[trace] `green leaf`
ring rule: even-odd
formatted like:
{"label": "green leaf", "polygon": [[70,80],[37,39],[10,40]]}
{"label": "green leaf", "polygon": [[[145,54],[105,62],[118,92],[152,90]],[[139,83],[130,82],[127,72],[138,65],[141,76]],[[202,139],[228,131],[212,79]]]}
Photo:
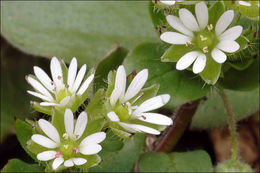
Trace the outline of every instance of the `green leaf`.
{"label": "green leaf", "polygon": [[32,72],[34,65],[42,66],[44,68],[46,64],[46,60],[42,59],[37,59],[31,56],[24,54],[10,46],[6,41],[1,38],[1,119],[0,123],[1,129],[1,141],[9,133],[15,131],[14,121],[14,117],[24,119],[25,117],[30,118],[32,117],[33,110],[30,106],[30,100],[38,99],[30,95],[25,91],[32,88],[26,83],[25,77],[26,75]]}
{"label": "green leaf", "polygon": [[95,91],[96,91],[101,88],[107,88],[107,83],[105,82],[107,79],[108,74],[111,70],[115,70],[119,67],[118,66],[122,64],[128,52],[128,50],[119,46],[115,46],[117,47],[111,51],[98,65],[95,73],[94,86]]}
{"label": "green leaf", "polygon": [[207,152],[206,152],[203,150],[194,150],[196,151],[186,152],[175,152],[170,154],[170,158],[172,159],[173,163],[175,166],[176,172],[211,172],[213,171],[212,167],[212,163],[210,157]]}
{"label": "green leaf", "polygon": [[35,172],[33,173],[38,172],[44,172],[44,169],[38,165],[36,164],[29,164],[18,159],[12,159],[8,161],[8,162],[1,171],[2,172]]}
{"label": "green leaf", "polygon": [[31,137],[33,134],[33,127],[28,123],[21,120],[17,119],[15,123],[16,133],[17,133],[17,137],[21,145],[26,152],[35,160],[37,160],[36,157],[37,156],[33,153],[27,148],[28,142],[31,138]]}
{"label": "green leaf", "polygon": [[220,64],[214,61],[212,57],[208,55],[206,65],[204,69],[200,74],[201,77],[207,84],[214,85],[217,81],[220,75],[221,69],[222,64]]}
{"label": "green leaf", "polygon": [[104,140],[101,144],[102,146],[102,150],[105,150],[110,152],[114,152],[120,150],[124,145],[123,141],[121,140],[123,139],[114,134],[112,130],[110,129],[109,128],[106,132],[106,137],[105,142]]}
{"label": "green leaf", "polygon": [[96,154],[97,155],[82,155],[82,153],[79,157],[85,158],[87,161],[88,162],[83,165],[79,166],[76,167],[80,168],[85,169],[83,168],[88,168],[96,166],[101,162],[101,158]]}
{"label": "green leaf", "polygon": [[[208,99],[200,104],[193,118],[191,126],[194,129],[207,129],[220,127],[226,125],[227,125],[227,117],[223,103],[218,93],[214,90],[212,92],[207,95]],[[225,92],[232,107],[232,110],[234,114],[236,120],[240,120],[248,116],[249,116],[256,111],[259,110],[259,88],[257,88],[251,91],[239,91],[225,90]]]}
{"label": "green leaf", "polygon": [[169,47],[162,56],[161,59],[162,62],[176,62],[183,56],[187,53],[193,50],[195,48],[191,45],[189,46],[183,45],[173,45]]}
{"label": "green leaf", "polygon": [[191,72],[187,71],[180,71],[176,70],[175,65],[171,63],[160,62],[159,57],[161,57],[165,50],[163,44],[151,43],[143,43],[134,48],[132,52],[126,59],[124,64],[128,73],[135,69],[139,71],[146,68],[150,71],[149,72],[148,80],[145,86],[149,86],[153,84],[160,84],[160,88],[158,94],[170,94],[172,98],[171,99],[167,107],[175,107],[180,105],[188,101],[194,100],[202,97],[207,94],[209,90],[208,86],[203,87],[204,83],[202,80]]}
{"label": "green leaf", "polygon": [[138,158],[139,154],[142,149],[144,145],[144,139],[145,139],[143,134],[137,134],[132,137],[132,138],[125,140],[125,142],[124,147],[120,150],[116,152],[111,152],[103,150],[99,154],[103,160],[99,166],[92,168],[89,169],[89,172],[131,172]]}
{"label": "green leaf", "polygon": [[169,156],[165,153],[155,153],[149,152],[147,153],[143,153],[145,154],[141,155],[139,163],[139,168],[140,172],[176,172],[175,169],[174,165],[172,162],[172,161]]}
{"label": "green leaf", "polygon": [[169,154],[163,153],[146,153],[142,155],[139,162],[139,166],[140,172],[212,172],[212,165],[210,157],[205,151],[201,150],[194,150],[196,151],[186,152],[174,152]]}
{"label": "green leaf", "polygon": [[217,1],[217,2],[214,3],[209,9],[209,22],[207,23],[214,25],[212,26],[216,26],[216,24],[221,15],[224,13],[224,7],[222,3],[222,2]]}
{"label": "green leaf", "polygon": [[24,51],[31,54],[51,57],[52,56],[63,57],[67,63],[75,55],[78,59],[79,64],[86,64],[91,67],[96,66],[101,59],[105,56],[107,52],[113,48],[115,43],[119,43],[123,47],[131,48],[135,45],[141,42],[151,40],[157,40],[156,33],[153,31],[147,8],[147,2],[125,1],[110,2],[108,1],[92,1],[70,2],[40,2],[36,1],[32,2],[6,2],[1,3],[2,22],[1,34],[15,46]]}
{"label": "green leaf", "polygon": [[219,81],[221,86],[227,89],[244,91],[251,90],[252,90],[259,86],[259,57],[257,60],[253,60],[254,62],[246,69],[242,71],[241,71],[231,68],[226,72],[224,78]]}

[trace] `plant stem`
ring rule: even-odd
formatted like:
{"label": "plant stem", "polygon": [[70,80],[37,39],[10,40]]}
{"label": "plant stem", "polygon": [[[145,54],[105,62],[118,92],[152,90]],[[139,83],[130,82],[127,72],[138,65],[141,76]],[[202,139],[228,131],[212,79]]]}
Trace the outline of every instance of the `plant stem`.
{"label": "plant stem", "polygon": [[236,161],[238,157],[238,136],[236,128],[236,122],[234,118],[233,111],[232,113],[232,108],[228,100],[226,95],[223,90],[224,89],[220,89],[219,92],[220,95],[223,101],[224,105],[225,108],[227,113],[228,119],[229,129],[231,137],[231,161]]}
{"label": "plant stem", "polygon": [[154,152],[168,152],[172,151],[172,150],[179,140],[189,125],[196,110],[201,100],[202,99],[199,99],[194,101],[186,103],[179,108],[175,116],[173,125],[168,128],[165,132],[155,143],[155,145],[153,149]]}

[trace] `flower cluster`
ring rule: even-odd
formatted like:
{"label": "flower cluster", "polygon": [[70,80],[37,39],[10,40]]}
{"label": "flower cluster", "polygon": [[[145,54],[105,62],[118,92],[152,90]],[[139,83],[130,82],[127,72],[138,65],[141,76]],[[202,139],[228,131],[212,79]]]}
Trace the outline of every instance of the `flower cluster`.
{"label": "flower cluster", "polygon": [[[52,117],[52,122],[42,119],[38,120],[39,129],[35,131],[28,143],[29,150],[36,154],[38,161],[46,161],[49,166],[54,170],[61,170],[69,167],[88,168],[97,165],[101,160],[97,154],[101,151],[102,147],[100,143],[106,139],[106,133],[100,131],[103,127],[108,127],[102,123],[99,127],[91,124],[91,120],[96,118],[94,114],[90,119],[86,111],[80,113],[76,121],[74,119],[73,112],[77,111],[79,106],[84,102],[87,97],[88,90],[94,77],[92,71],[82,84],[86,71],[86,65],[83,65],[77,75],[77,59],[73,58],[68,69],[66,69],[66,65],[53,56],[50,67],[53,81],[48,76],[40,67],[34,67],[35,76],[30,75],[26,77],[27,81],[36,91],[26,91],[30,94],[44,100],[34,109],[39,110],[39,106],[42,106],[42,110],[47,107],[53,110],[48,112]],[[116,134],[121,137],[129,137],[132,133],[143,132],[158,135],[163,127],[173,124],[172,119],[164,115],[148,112],[161,107],[169,101],[170,97],[168,94],[161,95],[149,98],[147,95],[153,95],[154,91],[142,89],[148,77],[148,70],[145,69],[138,73],[132,81],[125,93],[126,83],[126,75],[124,67],[120,66],[115,75],[115,80],[108,85],[107,94],[112,86],[113,90],[104,101],[93,104],[104,104],[105,110],[99,109],[103,116],[103,120],[107,120],[105,124]],[[89,122],[89,126],[94,126],[94,132],[92,127],[89,132],[87,125]],[[155,88],[157,93],[158,87]]]}

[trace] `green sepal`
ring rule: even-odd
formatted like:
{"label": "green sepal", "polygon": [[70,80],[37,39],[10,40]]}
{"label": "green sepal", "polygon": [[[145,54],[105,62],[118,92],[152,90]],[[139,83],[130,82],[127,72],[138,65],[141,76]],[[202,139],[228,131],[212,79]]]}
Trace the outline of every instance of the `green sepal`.
{"label": "green sepal", "polygon": [[65,132],[64,116],[65,111],[62,109],[58,109],[56,106],[54,110],[53,108],[52,123],[52,125],[56,128],[59,133],[60,137],[61,135],[62,137]]}
{"label": "green sepal", "polygon": [[251,59],[247,59],[234,61],[227,61],[226,65],[227,64],[233,68],[237,70],[240,70],[241,71],[246,69],[255,61],[252,57]]}
{"label": "green sepal", "polygon": [[189,52],[194,50],[194,46],[190,45],[189,46],[183,45],[171,45],[165,52],[162,56],[161,59],[162,62],[176,62],[184,55]]}
{"label": "green sepal", "polygon": [[30,139],[27,143],[27,147],[30,151],[36,155],[44,151],[50,150],[36,143],[31,140]]}
{"label": "green sepal", "polygon": [[104,125],[104,120],[105,122],[104,118],[98,118],[100,119],[90,120],[88,118],[88,123],[84,132],[79,141],[83,140],[86,137],[94,133],[99,132],[101,131]]}
{"label": "green sepal", "polygon": [[60,64],[61,66],[63,77],[63,82],[66,86],[67,82],[68,74],[68,69],[63,59],[59,59]]}
{"label": "green sepal", "polygon": [[40,112],[48,115],[52,115],[52,109],[54,109],[50,106],[41,106],[39,102],[31,101],[30,103],[33,109],[34,109],[38,112]]}
{"label": "green sepal", "polygon": [[[156,96],[156,95],[158,91],[160,86],[158,85],[160,84],[155,84],[151,86],[146,88],[143,88],[136,96],[129,100],[130,104],[131,103],[134,101],[135,101],[133,105],[132,103],[132,106],[140,105],[142,103],[146,100],[147,100],[155,96]],[[142,95],[136,102],[135,100],[141,95]]]}
{"label": "green sepal", "polygon": [[101,160],[100,156],[96,154],[94,155],[87,155],[79,154],[80,159],[81,158],[85,158],[87,161],[84,165],[76,166],[77,167],[83,169],[84,169],[96,166],[101,162]]}
{"label": "green sepal", "polygon": [[115,83],[116,75],[116,71],[110,71],[108,75],[108,85],[106,95],[107,99],[108,98],[110,97],[113,91]]}
{"label": "green sepal", "polygon": [[118,135],[120,137],[125,139],[130,137],[133,135],[130,133],[126,132],[126,130],[125,130],[120,126],[117,124],[116,126],[115,124],[113,125],[112,126],[110,122],[110,127],[114,134]]}
{"label": "green sepal", "polygon": [[206,65],[204,69],[200,74],[201,77],[207,84],[214,85],[217,81],[220,75],[221,69],[222,64],[220,64],[214,61],[214,59],[210,56],[208,56],[207,59]]}

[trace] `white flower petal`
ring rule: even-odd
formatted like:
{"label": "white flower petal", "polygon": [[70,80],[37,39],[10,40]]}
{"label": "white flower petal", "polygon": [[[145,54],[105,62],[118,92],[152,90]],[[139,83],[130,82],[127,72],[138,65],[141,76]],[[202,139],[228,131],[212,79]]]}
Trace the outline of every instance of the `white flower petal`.
{"label": "white flower petal", "polygon": [[198,56],[199,54],[200,53],[196,51],[192,51],[187,53],[179,59],[176,65],[176,69],[179,70],[183,70],[190,66],[195,60]]}
{"label": "white flower petal", "polygon": [[70,65],[68,70],[68,74],[67,83],[70,89],[71,88],[72,88],[76,77],[77,69],[77,59],[75,57],[71,60]]}
{"label": "white flower petal", "polygon": [[50,67],[53,80],[56,87],[56,91],[59,92],[63,84],[63,76],[61,66],[59,60],[55,57],[54,56],[51,60],[51,62]]}
{"label": "white flower petal", "polygon": [[77,93],[77,94],[81,95],[86,91],[90,84],[93,80],[94,78],[94,74],[93,74],[89,76],[82,85]]}
{"label": "white flower petal", "polygon": [[128,130],[133,133],[138,132],[143,132],[156,135],[158,135],[161,133],[158,130],[145,126],[137,124],[133,124],[123,123],[120,122],[119,125],[120,125],[127,130]]}
{"label": "white flower petal", "polygon": [[58,144],[60,143],[60,137],[58,132],[56,128],[49,122],[43,119],[40,119],[38,122],[38,123],[40,127],[47,136]]}
{"label": "white flower petal", "polygon": [[160,2],[166,5],[170,5],[170,6],[175,4],[175,1],[173,0],[160,0]]}
{"label": "white flower petal", "polygon": [[238,1],[239,5],[247,6],[251,6],[252,5],[248,2],[246,2],[244,1],[240,0]]}
{"label": "white flower petal", "polygon": [[132,98],[141,90],[147,80],[148,76],[148,71],[149,70],[145,69],[141,71],[134,77],[134,78],[130,84],[125,95],[123,100],[124,102],[131,99]]}
{"label": "white flower petal", "polygon": [[92,134],[83,139],[79,146],[82,147],[86,146],[87,145],[92,145],[100,143],[106,138],[106,133],[102,132],[99,132]]}
{"label": "white flower petal", "polygon": [[77,138],[78,139],[81,137],[84,132],[85,131],[88,119],[87,113],[83,111],[83,113],[82,111],[78,117],[75,128],[74,133],[74,134]]}
{"label": "white flower petal", "polygon": [[220,35],[219,38],[220,41],[225,40],[236,40],[241,34],[243,30],[243,27],[238,25],[239,26],[235,26],[230,28]]}
{"label": "white flower petal", "polygon": [[64,166],[66,167],[70,167],[74,166],[73,159],[74,158],[70,159],[69,159],[64,162]]}
{"label": "white flower petal", "polygon": [[229,10],[225,12],[224,12],[217,22],[215,29],[216,34],[219,35],[224,31],[225,31],[228,26],[230,25],[233,20],[234,16],[234,12],[233,10]]}
{"label": "white flower petal", "polygon": [[64,106],[68,104],[70,100],[70,98],[72,97],[68,96],[66,97],[60,101],[60,106]]}
{"label": "white flower petal", "polygon": [[163,32],[165,33],[161,34],[160,38],[161,40],[170,44],[186,44],[187,41],[191,41],[192,39],[189,37],[185,35],[175,32]]}
{"label": "white flower petal", "polygon": [[74,124],[74,117],[72,111],[70,109],[66,109],[64,116],[64,123],[66,132],[69,136],[69,137],[73,138]]}
{"label": "white flower petal", "polygon": [[56,158],[53,162],[52,167],[55,171],[64,161],[64,158],[61,156],[58,158]]}
{"label": "white flower petal", "polygon": [[87,68],[86,64],[84,64],[79,71],[75,80],[72,88],[69,88],[69,91],[73,93],[77,91],[83,79],[86,72],[86,68]]}
{"label": "white flower petal", "polygon": [[230,40],[222,40],[224,41],[220,41],[217,46],[217,48],[218,48],[225,52],[232,53],[236,51],[240,48],[240,46],[237,42]]}
{"label": "white flower petal", "polygon": [[93,144],[91,145],[86,145],[82,146],[79,148],[79,152],[85,155],[91,155],[96,154],[101,151],[102,147],[98,144]]}
{"label": "white flower petal", "polygon": [[115,104],[119,98],[122,99],[124,95],[126,83],[126,73],[124,68],[122,65],[118,67],[116,74],[115,84],[114,89],[110,97],[110,102],[112,106],[115,105]]}
{"label": "white flower petal", "polygon": [[188,10],[184,8],[183,8],[179,10],[179,14],[180,18],[183,23],[189,30],[194,31],[199,31],[200,29],[196,20],[192,13]]}
{"label": "white flower petal", "polygon": [[72,159],[76,166],[77,164],[78,166],[81,165],[85,164],[87,161],[86,159],[82,158],[72,158]]}
{"label": "white flower petal", "polygon": [[51,151],[45,151],[38,154],[37,155],[37,159],[41,161],[48,161],[54,159],[57,152],[55,151],[49,150]]}
{"label": "white flower petal", "polygon": [[57,147],[58,146],[57,143],[56,143],[50,139],[42,135],[38,134],[35,134],[31,136],[32,141],[33,141],[38,144],[44,147],[52,149]]}
{"label": "white flower petal", "polygon": [[195,61],[193,65],[193,71],[196,75],[197,74],[203,71],[206,65],[206,55],[205,55],[201,53],[200,55],[199,53],[199,55]]}
{"label": "white flower petal", "polygon": [[225,53],[224,53],[220,50],[216,48],[214,48],[211,53],[212,58],[218,63],[222,63],[226,61],[227,57]]}
{"label": "white flower petal", "polygon": [[168,102],[170,99],[170,95],[168,94],[162,94],[164,95],[159,95],[151,98],[142,103],[133,113],[134,115],[138,115],[139,114],[140,116],[140,113],[146,112],[148,111],[157,109],[163,106],[168,103]]}
{"label": "white flower petal", "polygon": [[59,104],[47,102],[42,102],[41,101],[40,106],[58,106]]}
{"label": "white flower petal", "polygon": [[193,36],[193,32],[192,32],[186,28],[178,17],[172,15],[168,15],[166,18],[167,21],[171,27],[172,27],[176,30],[192,38]]}
{"label": "white flower petal", "polygon": [[167,125],[172,125],[173,123],[172,119],[164,115],[156,113],[142,113],[142,117],[141,115],[138,119],[144,121],[144,122],[148,122],[153,124],[164,125],[169,126]]}
{"label": "white flower petal", "polygon": [[39,67],[35,66],[34,67],[34,72],[36,76],[40,81],[47,89],[53,93],[55,86],[54,86],[52,81],[49,76],[45,73],[46,72]]}
{"label": "white flower petal", "polygon": [[208,9],[205,3],[206,2],[201,2],[197,4],[196,3],[195,10],[195,11],[198,22],[200,29],[202,29],[202,30],[207,26],[208,22]]}
{"label": "white flower petal", "polygon": [[28,93],[43,100],[51,102],[52,100],[48,97],[39,93],[32,91],[27,90],[27,94]]}
{"label": "white flower petal", "polygon": [[27,80],[30,85],[32,85],[32,86],[35,90],[39,92],[43,95],[51,99],[52,101],[53,99],[53,98],[49,92],[46,88],[42,86],[42,84],[30,76],[29,77],[28,75]]}
{"label": "white flower petal", "polygon": [[119,117],[117,116],[115,112],[109,112],[107,115],[108,117],[111,121],[116,122],[120,121]]}

